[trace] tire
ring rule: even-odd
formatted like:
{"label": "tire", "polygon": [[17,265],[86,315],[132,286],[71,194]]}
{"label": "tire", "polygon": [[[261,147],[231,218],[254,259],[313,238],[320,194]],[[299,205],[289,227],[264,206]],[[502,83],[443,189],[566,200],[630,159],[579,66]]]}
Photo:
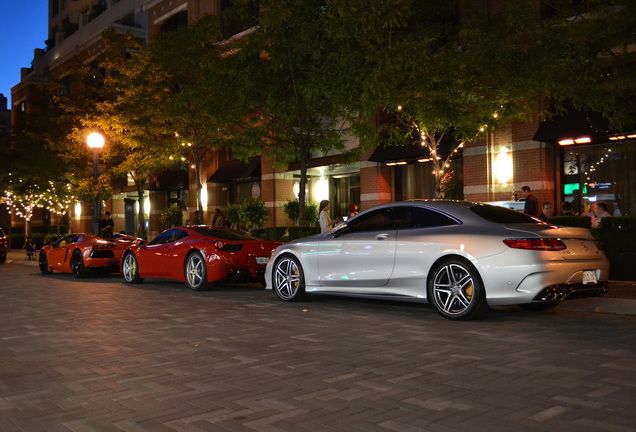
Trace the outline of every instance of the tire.
{"label": "tire", "polygon": [[279,298],[284,301],[301,301],[307,299],[308,295],[305,291],[305,286],[304,273],[302,267],[297,259],[290,255],[284,255],[278,259],[274,265],[272,280],[273,288]]}
{"label": "tire", "polygon": [[83,278],[88,276],[90,272],[84,265],[83,259],[80,250],[75,250],[72,255],[70,265],[72,273],[74,274],[76,278]]}
{"label": "tire", "polygon": [[518,305],[523,309],[529,311],[547,311],[552,309],[561,303],[560,301],[556,301],[552,302],[539,302],[522,304]]}
{"label": "tire", "polygon": [[205,260],[199,251],[192,252],[187,258],[184,269],[186,282],[191,289],[196,291],[206,289],[209,285],[207,279],[207,270]]}
{"label": "tire", "polygon": [[46,253],[47,252],[41,251],[39,255],[39,268],[42,274],[51,274],[54,272],[53,271],[49,269],[48,263],[48,259]]}
{"label": "tire", "polygon": [[140,277],[139,267],[138,262],[133,252],[129,252],[125,254],[122,263],[122,275],[124,279],[127,283],[133,284],[137,284],[143,282],[143,278]]}
{"label": "tire", "polygon": [[5,263],[7,258],[7,254],[6,253],[2,253],[4,254],[0,255],[0,264],[1,264]]}
{"label": "tire", "polygon": [[427,292],[428,300],[442,317],[452,320],[471,320],[479,318],[488,310],[485,290],[479,275],[472,265],[464,260],[457,258],[446,260],[435,266],[429,274]]}

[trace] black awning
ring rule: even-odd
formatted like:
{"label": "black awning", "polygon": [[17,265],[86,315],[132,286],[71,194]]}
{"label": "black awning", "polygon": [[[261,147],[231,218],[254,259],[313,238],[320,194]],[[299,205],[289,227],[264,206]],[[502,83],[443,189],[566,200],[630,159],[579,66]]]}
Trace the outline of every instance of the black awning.
{"label": "black awning", "polygon": [[380,162],[403,161],[419,159],[429,157],[430,155],[428,148],[419,144],[408,144],[403,146],[397,146],[377,147],[370,156],[368,160],[372,162]]}
{"label": "black awning", "polygon": [[[376,162],[416,161],[414,160],[431,157],[431,155],[427,147],[416,141],[404,145],[382,146],[377,147],[367,161]],[[451,129],[443,136],[438,145],[438,153],[440,156],[448,154],[454,149],[458,142],[454,136],[453,132]]]}
{"label": "black awning", "polygon": [[222,162],[217,170],[212,174],[208,180],[208,182],[217,183],[228,183],[245,180],[253,180],[260,179],[261,175],[261,156],[254,156],[247,161],[237,160],[233,160]]}
{"label": "black awning", "polygon": [[571,110],[564,114],[555,116],[550,119],[544,120],[539,126],[533,138],[534,141],[551,142],[555,142],[567,138],[588,137],[592,138],[597,137],[605,137],[608,133],[608,122],[598,113],[588,113]]}
{"label": "black awning", "polygon": [[148,190],[155,191],[164,191],[187,190],[189,187],[189,175],[187,170],[172,170],[165,172],[158,177],[156,181],[151,184]]}

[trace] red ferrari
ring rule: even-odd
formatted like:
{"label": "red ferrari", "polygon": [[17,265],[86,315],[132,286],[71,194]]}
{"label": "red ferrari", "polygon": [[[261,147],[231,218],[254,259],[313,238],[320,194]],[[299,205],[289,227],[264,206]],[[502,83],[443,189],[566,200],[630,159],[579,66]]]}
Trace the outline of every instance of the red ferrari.
{"label": "red ferrari", "polygon": [[165,231],[149,242],[137,240],[124,253],[121,266],[121,272],[126,282],[133,284],[142,282],[144,278],[168,278],[186,282],[191,289],[198,290],[205,288],[211,282],[228,280],[241,282],[256,281],[263,282],[265,266],[274,248],[284,242],[260,240],[247,234],[227,229],[201,225],[171,228]]}
{"label": "red ferrari", "polygon": [[39,268],[42,273],[49,274],[55,271],[73,273],[77,277],[87,277],[95,270],[114,271],[118,269],[120,260],[125,249],[133,243],[136,238],[131,236],[119,235],[112,239],[105,239],[96,235],[76,234],[70,234],[51,244],[45,245],[41,250],[39,256]]}

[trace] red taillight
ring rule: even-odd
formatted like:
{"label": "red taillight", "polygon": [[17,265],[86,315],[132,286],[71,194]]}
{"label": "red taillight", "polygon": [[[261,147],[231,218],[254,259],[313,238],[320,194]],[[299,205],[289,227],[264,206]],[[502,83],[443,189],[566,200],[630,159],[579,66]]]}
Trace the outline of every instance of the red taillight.
{"label": "red taillight", "polygon": [[533,238],[531,239],[508,239],[503,241],[508,247],[517,249],[534,250],[554,251],[558,251],[566,249],[566,245],[562,241],[558,239],[543,239]]}
{"label": "red taillight", "polygon": [[225,246],[225,243],[219,240],[215,242],[215,247],[219,250],[223,250]]}

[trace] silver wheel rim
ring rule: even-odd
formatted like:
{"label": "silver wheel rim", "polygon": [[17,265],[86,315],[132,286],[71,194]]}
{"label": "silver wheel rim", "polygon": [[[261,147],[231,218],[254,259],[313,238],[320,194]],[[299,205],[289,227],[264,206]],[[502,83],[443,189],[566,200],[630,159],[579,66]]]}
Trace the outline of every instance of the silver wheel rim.
{"label": "silver wheel rim", "polygon": [[438,308],[447,315],[458,315],[466,311],[470,306],[474,298],[474,281],[469,271],[463,266],[456,264],[448,264],[441,268],[435,275],[433,283],[433,300]]}
{"label": "silver wheel rim", "polygon": [[137,270],[136,260],[134,258],[132,254],[127,254],[124,260],[123,267],[123,274],[126,281],[131,282],[134,278],[136,274]]}
{"label": "silver wheel rim", "polygon": [[200,256],[195,254],[189,257],[186,267],[186,278],[190,286],[195,288],[200,286],[203,282],[204,268],[203,270],[204,263]]}
{"label": "silver wheel rim", "polygon": [[287,300],[293,299],[297,294],[300,284],[300,272],[298,266],[295,261],[289,258],[284,258],[277,263],[275,270],[275,288],[278,294],[282,299]]}

